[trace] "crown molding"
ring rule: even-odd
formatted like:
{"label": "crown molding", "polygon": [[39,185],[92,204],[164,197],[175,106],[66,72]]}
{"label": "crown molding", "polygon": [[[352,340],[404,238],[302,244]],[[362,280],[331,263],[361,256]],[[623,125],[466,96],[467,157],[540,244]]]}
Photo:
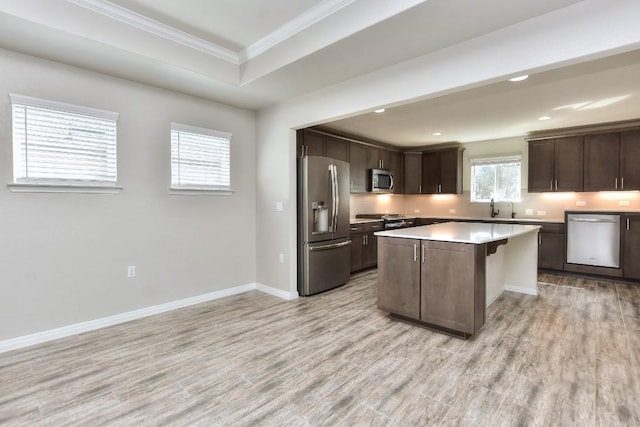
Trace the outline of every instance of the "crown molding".
{"label": "crown molding", "polygon": [[328,17],[358,0],[325,0],[313,7],[298,16],[238,53],[239,62],[242,64],[254,58],[302,31]]}
{"label": "crown molding", "polygon": [[164,38],[236,65],[244,63],[267,51],[277,45],[353,3],[358,0],[326,0],[306,11],[248,47],[238,52],[225,48],[192,35],[105,0],[66,0],[69,2],[138,29]]}
{"label": "crown molding", "polygon": [[105,0],[66,0],[71,3],[90,10],[120,22],[134,27],[141,30],[183,45],[236,65],[240,64],[238,53],[209,42],[177,29],[117,5]]}

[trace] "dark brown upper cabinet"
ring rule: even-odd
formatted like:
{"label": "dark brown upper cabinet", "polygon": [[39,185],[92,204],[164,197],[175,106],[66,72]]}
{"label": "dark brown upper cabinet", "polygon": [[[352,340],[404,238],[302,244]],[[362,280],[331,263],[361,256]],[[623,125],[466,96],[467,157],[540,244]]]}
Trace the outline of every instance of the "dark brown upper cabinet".
{"label": "dark brown upper cabinet", "polygon": [[343,161],[348,162],[349,142],[343,139],[338,138],[327,135],[325,138],[325,149],[324,153],[325,157],[329,157],[334,159]]}
{"label": "dark brown upper cabinet", "polygon": [[422,194],[462,194],[462,153],[464,149],[460,147],[442,149],[422,152]]}
{"label": "dark brown upper cabinet", "polygon": [[584,187],[583,177],[584,169],[583,165],[584,143],[582,136],[568,137],[529,141],[528,192],[578,191],[583,191]]}
{"label": "dark brown upper cabinet", "polygon": [[297,135],[298,145],[297,155],[301,156],[305,153],[310,156],[322,156],[344,161],[348,161],[349,157],[349,142],[346,140],[310,130],[306,129],[298,131]]}
{"label": "dark brown upper cabinet", "polygon": [[422,152],[404,152],[404,194],[421,194],[422,186]]}
{"label": "dark brown upper cabinet", "polygon": [[362,144],[351,142],[349,143],[350,163],[350,192],[355,193],[366,193],[368,161],[368,147]]}
{"label": "dark brown upper cabinet", "polygon": [[640,169],[637,165],[640,154],[640,131],[619,132],[605,133],[585,136],[585,191],[640,190]]}
{"label": "dark brown upper cabinet", "polygon": [[[404,157],[403,153],[389,150],[383,150],[389,154],[388,167],[393,173],[394,179],[394,187],[393,192],[397,194],[403,194],[405,190],[404,183],[404,170],[405,166],[404,161]],[[384,164],[387,168],[387,161],[385,160]]]}
{"label": "dark brown upper cabinet", "polygon": [[621,190],[640,190],[640,168],[639,164],[640,158],[640,131],[630,131],[626,132],[622,132],[620,138],[620,161],[621,183]]}

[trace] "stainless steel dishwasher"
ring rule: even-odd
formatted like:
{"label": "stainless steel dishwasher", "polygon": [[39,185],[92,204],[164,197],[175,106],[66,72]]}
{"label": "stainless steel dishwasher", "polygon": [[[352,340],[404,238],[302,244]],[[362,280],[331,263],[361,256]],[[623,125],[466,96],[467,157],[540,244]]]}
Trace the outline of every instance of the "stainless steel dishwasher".
{"label": "stainless steel dishwasher", "polygon": [[567,214],[567,263],[572,264],[618,268],[620,267],[620,215],[612,214],[599,214],[583,213],[577,214]]}

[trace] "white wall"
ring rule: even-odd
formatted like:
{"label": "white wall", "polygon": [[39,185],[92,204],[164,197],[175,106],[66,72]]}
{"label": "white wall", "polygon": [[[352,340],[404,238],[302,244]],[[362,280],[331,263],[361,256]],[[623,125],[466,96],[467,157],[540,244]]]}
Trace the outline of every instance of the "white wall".
{"label": "white wall", "polygon": [[[295,222],[295,139],[292,129],[300,128],[370,111],[377,107],[398,105],[414,100],[431,98],[502,80],[514,75],[551,69],[640,47],[640,29],[635,18],[640,9],[640,5],[633,1],[616,2],[614,7],[611,3],[597,0],[586,0],[577,4],[406,62],[259,111],[257,118],[258,195],[257,204],[257,246],[258,250],[257,275],[258,283],[294,292],[296,285],[295,247],[296,243]],[[275,213],[273,207],[276,201],[283,201],[288,208],[282,213]],[[280,265],[268,251],[285,253],[285,263]],[[603,32],[603,28],[616,30]]]}
{"label": "white wall", "polygon": [[[256,281],[256,234],[255,113],[31,57],[0,50],[0,182],[9,183],[12,179],[11,112],[8,94],[14,93],[120,112],[118,131],[118,182],[125,188],[121,194],[68,194],[12,193],[6,186],[0,190],[0,341],[16,337],[251,283]],[[233,133],[231,153],[232,169],[231,182],[236,194],[229,196],[201,196],[169,195],[170,171],[169,125],[171,121]],[[127,265],[137,265],[137,278],[127,279]]]}

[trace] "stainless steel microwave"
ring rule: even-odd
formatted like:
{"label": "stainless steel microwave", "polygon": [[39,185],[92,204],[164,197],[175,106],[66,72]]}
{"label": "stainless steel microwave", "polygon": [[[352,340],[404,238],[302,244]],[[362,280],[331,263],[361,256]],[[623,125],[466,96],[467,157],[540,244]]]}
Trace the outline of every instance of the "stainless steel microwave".
{"label": "stainless steel microwave", "polygon": [[368,186],[367,191],[375,193],[389,193],[393,192],[394,186],[393,172],[385,169],[368,169]]}

